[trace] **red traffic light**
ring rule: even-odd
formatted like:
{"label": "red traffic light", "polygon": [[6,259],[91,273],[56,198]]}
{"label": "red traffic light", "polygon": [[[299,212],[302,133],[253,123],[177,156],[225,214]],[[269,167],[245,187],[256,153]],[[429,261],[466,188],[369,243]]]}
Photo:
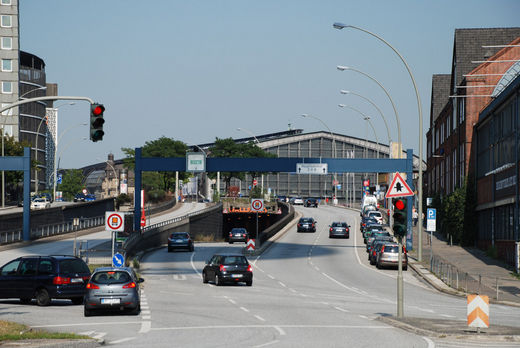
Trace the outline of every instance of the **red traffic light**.
{"label": "red traffic light", "polygon": [[405,203],[401,200],[396,200],[394,204],[395,208],[397,208],[399,210],[403,210],[405,207]]}
{"label": "red traffic light", "polygon": [[92,110],[92,114],[95,116],[97,116],[101,115],[104,111],[105,109],[103,105],[96,105]]}

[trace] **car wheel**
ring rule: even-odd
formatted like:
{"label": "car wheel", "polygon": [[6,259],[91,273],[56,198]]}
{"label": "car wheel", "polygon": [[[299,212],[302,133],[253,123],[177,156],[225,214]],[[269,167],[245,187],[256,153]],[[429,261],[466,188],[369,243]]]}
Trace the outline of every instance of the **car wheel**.
{"label": "car wheel", "polygon": [[214,282],[216,286],[220,286],[222,285],[218,275],[215,275],[215,277]]}
{"label": "car wheel", "polygon": [[376,263],[376,267],[377,269],[381,269],[380,263]]}
{"label": "car wheel", "polygon": [[51,300],[48,293],[46,289],[42,289],[38,290],[36,295],[37,305],[40,306],[47,306],[50,304]]}
{"label": "car wheel", "polygon": [[131,310],[130,313],[132,315],[139,315],[140,311],[141,311],[140,304],[138,304],[136,308]]}
{"label": "car wheel", "polygon": [[167,252],[168,250],[168,252],[172,252],[173,249],[172,248],[168,248]]}
{"label": "car wheel", "polygon": [[207,274],[204,272],[203,271],[202,278],[204,284],[207,283],[208,283]]}
{"label": "car wheel", "polygon": [[246,281],[246,286],[252,286],[253,281],[252,280],[250,281]]}
{"label": "car wheel", "polygon": [[403,271],[407,271],[407,266],[404,266],[402,269]]}
{"label": "car wheel", "polygon": [[71,298],[72,303],[75,305],[79,305],[83,303],[83,297],[74,297],[76,298]]}
{"label": "car wheel", "polygon": [[190,251],[193,252],[194,251],[194,247],[193,243],[190,247]]}
{"label": "car wheel", "polygon": [[20,302],[23,304],[29,304],[31,302],[31,298],[20,298]]}
{"label": "car wheel", "polygon": [[91,316],[92,314],[92,310],[90,310],[85,307],[84,308],[84,316],[87,317]]}
{"label": "car wheel", "polygon": [[235,242],[229,241],[229,244],[233,244]]}

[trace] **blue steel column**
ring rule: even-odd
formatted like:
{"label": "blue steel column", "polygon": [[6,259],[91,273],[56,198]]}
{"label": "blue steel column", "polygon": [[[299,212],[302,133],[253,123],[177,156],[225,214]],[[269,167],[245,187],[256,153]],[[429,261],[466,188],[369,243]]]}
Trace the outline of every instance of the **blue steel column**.
{"label": "blue steel column", "polygon": [[[407,250],[413,250],[413,239],[412,216],[412,212],[413,204],[415,196],[408,196],[407,199],[407,224],[406,247]],[[407,149],[407,166],[406,164],[407,169],[406,171],[407,177],[406,181],[410,188],[415,191],[413,184],[413,149]]]}
{"label": "blue steel column", "polygon": [[31,166],[30,147],[24,147],[23,166],[24,175],[23,198],[23,241],[30,241],[30,201],[30,172]]}
{"label": "blue steel column", "polygon": [[141,188],[142,174],[141,169],[142,171],[141,156],[141,148],[135,148],[135,158],[134,181],[134,231],[140,231],[141,225],[140,227],[141,199]]}

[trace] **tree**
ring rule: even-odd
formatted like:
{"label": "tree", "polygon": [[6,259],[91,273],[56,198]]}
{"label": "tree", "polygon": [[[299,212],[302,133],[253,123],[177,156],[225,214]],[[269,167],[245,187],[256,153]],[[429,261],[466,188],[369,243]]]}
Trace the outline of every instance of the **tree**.
{"label": "tree", "polygon": [[65,171],[62,179],[62,183],[57,185],[57,189],[63,192],[63,198],[66,200],[72,200],[76,194],[82,191],[84,178],[82,171],[78,169],[70,169]]}
{"label": "tree", "polygon": [[[158,139],[151,141],[147,141],[142,148],[142,157],[158,157],[162,158],[179,157],[185,157],[188,148],[186,144],[181,141],[176,140],[163,136]],[[175,183],[175,173],[170,171],[162,171],[160,172],[145,172],[142,179],[145,190],[157,189],[161,189],[165,191],[173,190]],[[122,150],[127,156],[124,161],[126,168],[135,169],[135,149],[129,148],[122,148]],[[179,180],[183,181],[189,177],[189,173],[181,172],[183,173],[179,173]],[[157,184],[157,174],[160,176],[161,184],[160,188]]]}
{"label": "tree", "polygon": [[[6,190],[12,201],[22,197],[18,197],[19,186],[23,181],[24,171],[5,171],[4,178],[5,176],[5,186]],[[31,147],[30,143],[26,141],[21,142],[17,141],[12,137],[6,135],[4,138],[4,156],[24,156],[24,147]],[[34,169],[36,166],[36,162],[32,160],[31,163],[31,169]],[[0,189],[1,192],[1,186]]]}

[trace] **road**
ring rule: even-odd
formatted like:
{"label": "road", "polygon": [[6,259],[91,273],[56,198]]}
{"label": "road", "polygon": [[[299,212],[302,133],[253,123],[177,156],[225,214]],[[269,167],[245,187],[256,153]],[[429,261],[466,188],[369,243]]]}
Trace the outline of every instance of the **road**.
{"label": "road", "polygon": [[[401,347],[468,346],[462,339],[454,343],[413,334],[387,325],[375,319],[380,315],[396,315],[396,270],[378,270],[368,264],[363,242],[359,233],[359,213],[339,208],[322,206],[317,209],[297,207],[306,216],[313,216],[318,222],[317,233],[297,233],[295,226],[259,257],[250,260],[254,265],[254,282],[252,287],[240,286],[217,286],[202,283],[200,274],[206,260],[215,252],[240,251],[243,245],[219,243],[196,243],[195,251],[167,253],[166,247],[147,254],[142,261],[140,273],[145,280],[142,291],[142,313],[138,316],[105,314],[87,318],[82,316],[82,306],[74,306],[65,301],[56,301],[49,307],[26,306],[14,301],[0,301],[0,307],[3,318],[57,331],[85,333],[105,340],[106,344],[142,347],[313,347],[376,346]],[[416,278],[411,270],[404,273],[405,285],[405,316],[466,320],[466,299],[441,294],[431,289]],[[517,309],[504,306],[492,305],[492,324],[519,326]],[[351,239],[328,239],[328,226],[331,221],[348,221],[352,228]],[[499,342],[491,346],[512,347],[508,342]],[[471,344],[475,347],[490,347],[488,342]]]}

